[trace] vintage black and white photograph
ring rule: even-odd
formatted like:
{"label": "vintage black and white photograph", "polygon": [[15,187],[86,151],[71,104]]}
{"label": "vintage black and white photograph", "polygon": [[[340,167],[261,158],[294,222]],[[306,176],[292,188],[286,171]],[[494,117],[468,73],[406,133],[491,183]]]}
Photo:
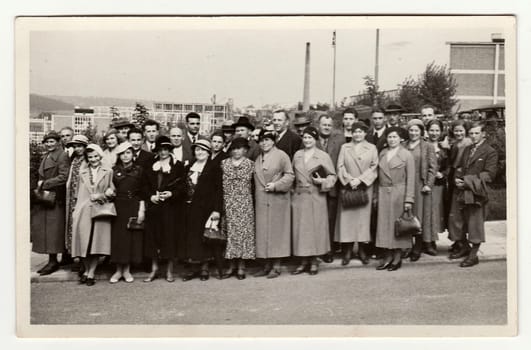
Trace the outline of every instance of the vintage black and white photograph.
{"label": "vintage black and white photograph", "polygon": [[[358,17],[354,16],[262,17],[145,17],[17,18],[17,212],[28,214],[17,216],[17,287],[28,292],[17,301],[20,333],[46,337],[65,326],[75,335],[92,326],[90,334],[113,336],[112,326],[154,326],[165,336],[198,336],[187,332],[185,326],[205,326],[202,334],[235,335],[240,327],[269,325],[271,334],[288,334],[293,325],[300,335],[318,335],[311,326],[337,326],[338,336],[375,335],[514,335],[516,331],[516,277],[515,18],[508,16],[472,17]],[[233,326],[226,334],[215,326]]]}

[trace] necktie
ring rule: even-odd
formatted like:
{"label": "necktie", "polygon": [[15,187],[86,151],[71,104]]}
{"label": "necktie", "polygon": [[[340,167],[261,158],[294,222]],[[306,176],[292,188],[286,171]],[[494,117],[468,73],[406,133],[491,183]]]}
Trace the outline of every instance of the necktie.
{"label": "necktie", "polygon": [[195,143],[196,141],[196,136],[194,136],[196,135],[192,136],[192,143]]}
{"label": "necktie", "polygon": [[327,138],[323,138],[321,142],[322,147],[325,151],[327,148],[328,139]]}
{"label": "necktie", "polygon": [[378,137],[378,132],[375,132],[374,135],[374,139],[377,140],[378,140],[379,136]]}

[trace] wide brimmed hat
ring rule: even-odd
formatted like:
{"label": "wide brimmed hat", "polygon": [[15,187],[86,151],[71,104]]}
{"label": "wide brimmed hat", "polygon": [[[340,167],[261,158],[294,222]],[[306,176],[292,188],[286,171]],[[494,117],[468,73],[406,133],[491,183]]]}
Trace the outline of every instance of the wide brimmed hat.
{"label": "wide brimmed hat", "polygon": [[172,143],[169,137],[165,136],[160,136],[156,139],[155,144],[155,146],[153,150],[153,152],[158,152],[161,147],[165,147],[171,150],[175,147]]}
{"label": "wide brimmed hat", "polygon": [[115,152],[118,155],[124,152],[129,149],[133,149],[133,147],[131,143],[127,141],[124,141],[116,147]]}
{"label": "wide brimmed hat", "polygon": [[99,145],[92,143],[86,146],[85,152],[88,153],[88,151],[93,151],[97,152],[100,157],[102,158],[104,157],[104,153],[102,149]]}
{"label": "wide brimmed hat", "polygon": [[259,135],[259,141],[263,141],[262,140],[267,138],[272,140],[272,141],[276,142],[277,133],[275,131],[266,129],[262,129]]}
{"label": "wide brimmed hat", "polygon": [[234,125],[233,121],[229,120],[225,120],[222,124],[222,126],[221,128],[223,132],[230,132],[234,133],[235,131]]}
{"label": "wide brimmed hat", "polygon": [[403,110],[402,106],[401,106],[397,104],[390,104],[384,109],[384,113],[402,112]]}
{"label": "wide brimmed hat", "polygon": [[66,146],[68,147],[71,146],[78,144],[86,146],[89,144],[89,139],[84,135],[74,135],[71,141],[67,142]]}
{"label": "wide brimmed hat", "polygon": [[208,140],[202,139],[200,139],[191,145],[192,151],[196,152],[195,151],[195,148],[198,147],[203,149],[210,153],[211,153],[211,144]]}
{"label": "wide brimmed hat", "polygon": [[235,129],[240,126],[246,127],[251,130],[251,131],[255,129],[255,128],[250,122],[249,118],[247,116],[243,116],[238,119],[237,123],[235,123],[231,126]]}
{"label": "wide brimmed hat", "polygon": [[232,141],[228,149],[229,152],[233,150],[234,149],[244,148],[249,149],[250,147],[248,142],[249,141],[244,138],[240,137],[238,137],[233,140]]}
{"label": "wide brimmed hat", "polygon": [[293,122],[294,126],[303,126],[311,124],[311,120],[310,119],[307,115],[306,113],[299,113],[295,115],[295,121]]}
{"label": "wide brimmed hat", "polygon": [[118,129],[124,127],[129,127],[131,128],[135,126],[129,119],[124,117],[125,118],[119,118],[112,123],[112,127],[116,129]]}
{"label": "wide brimmed hat", "polygon": [[60,141],[60,135],[55,131],[53,130],[51,131],[43,137],[42,143],[44,143],[49,139],[55,139],[56,141]]}

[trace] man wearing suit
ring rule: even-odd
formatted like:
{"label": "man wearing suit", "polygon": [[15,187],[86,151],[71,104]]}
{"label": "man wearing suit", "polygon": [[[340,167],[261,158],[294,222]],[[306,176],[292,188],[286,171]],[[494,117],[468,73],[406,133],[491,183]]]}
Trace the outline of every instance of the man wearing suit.
{"label": "man wearing suit", "polygon": [[256,141],[251,138],[251,133],[255,128],[250,122],[248,116],[243,116],[238,119],[238,121],[232,125],[235,131],[235,137],[240,137],[245,139],[248,141],[249,149],[247,152],[247,157],[252,160],[255,161],[260,153],[260,148]]}
{"label": "man wearing suit", "polygon": [[153,152],[155,146],[155,142],[159,134],[160,129],[160,125],[157,121],[150,119],[145,121],[142,127],[145,139],[143,146],[142,144],[142,149],[149,152]]}
{"label": "man wearing suit", "polygon": [[174,147],[172,151],[174,159],[182,162],[185,166],[189,164],[193,159],[192,155],[191,150],[183,148],[183,130],[178,127],[172,127],[169,131],[169,137]]}
{"label": "man wearing suit", "polygon": [[182,142],[183,150],[183,154],[191,154],[191,161],[195,161],[195,157],[191,146],[199,140],[203,139],[207,139],[207,138],[199,134],[200,126],[200,115],[194,112],[189,112],[185,117],[187,129]]}
{"label": "man wearing suit", "polygon": [[286,111],[282,110],[278,110],[274,112],[272,122],[274,129],[278,136],[277,137],[276,147],[281,150],[285,152],[290,158],[291,161],[295,152],[301,149],[302,141],[301,137],[294,132],[289,129],[290,121]]}
{"label": "man wearing suit", "polygon": [[[341,147],[345,142],[345,138],[342,133],[333,131],[333,118],[329,115],[324,114],[319,117],[318,123],[319,137],[317,144],[318,148],[326,152],[330,156],[337,174],[337,161]],[[335,186],[327,194],[327,204],[329,224],[329,231],[332,250],[323,257],[323,261],[328,263],[333,261],[333,253],[334,249],[333,246],[336,220],[338,203],[338,186],[339,182],[337,182]]]}
{"label": "man wearing suit", "polygon": [[371,119],[373,127],[369,131],[367,135],[367,141],[374,144],[377,148],[379,154],[386,144],[385,134],[385,130],[387,129],[386,123],[387,119],[385,116],[383,111],[379,108],[374,108],[371,115]]}
{"label": "man wearing suit", "polygon": [[357,111],[353,108],[348,108],[343,111],[343,116],[342,120],[343,126],[343,131],[345,139],[346,142],[350,142],[352,139],[352,125],[356,122],[358,121],[358,115]]}
{"label": "man wearing suit", "polygon": [[[485,141],[486,135],[484,124],[476,123],[469,129],[469,136],[473,143],[465,148],[462,158],[455,171],[455,181],[457,200],[457,208],[452,208],[450,214],[450,229],[458,242],[458,251],[450,255],[450,259],[455,259],[466,257],[460,264],[461,267],[470,267],[479,263],[477,255],[481,243],[485,241],[484,223],[486,216],[486,209],[488,200],[487,185],[496,177],[498,157],[497,152]],[[468,227],[468,240],[465,234]],[[473,244],[471,249],[469,242]]]}
{"label": "man wearing suit", "polygon": [[153,162],[154,154],[142,148],[143,145],[145,145],[143,138],[143,134],[141,130],[137,128],[131,128],[128,132],[127,136],[129,141],[133,147],[133,159],[135,163],[139,165],[144,169],[151,166]]}
{"label": "man wearing suit", "polygon": [[384,114],[386,118],[386,121],[389,127],[396,126],[400,126],[400,123],[401,113],[403,109],[400,105],[393,104],[389,104],[385,109]]}

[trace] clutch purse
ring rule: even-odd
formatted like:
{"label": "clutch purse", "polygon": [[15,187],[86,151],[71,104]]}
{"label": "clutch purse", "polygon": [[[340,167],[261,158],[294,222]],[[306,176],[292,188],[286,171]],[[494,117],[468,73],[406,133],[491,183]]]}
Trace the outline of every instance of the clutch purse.
{"label": "clutch purse", "polygon": [[131,217],[128,219],[127,228],[129,230],[144,230],[144,222],[138,224],[137,217]]}
{"label": "clutch purse", "polygon": [[55,206],[56,200],[56,192],[52,191],[35,189],[34,192],[35,197],[37,201],[41,204],[46,207],[52,208]]}
{"label": "clutch purse", "polygon": [[420,234],[422,230],[420,220],[413,214],[412,214],[411,210],[408,210],[403,212],[403,213],[395,222],[395,237],[399,238],[401,237]]}
{"label": "clutch purse", "polygon": [[213,221],[211,221],[210,225],[207,225],[204,229],[203,234],[203,238],[208,241],[217,242],[224,242],[228,239],[227,238],[223,231],[219,229],[219,227],[214,228]]}
{"label": "clutch purse", "polygon": [[325,169],[322,165],[320,165],[311,170],[310,171],[311,176],[316,178],[318,177],[322,178],[326,178],[328,175],[327,171]]}
{"label": "clutch purse", "polygon": [[354,208],[364,206],[369,203],[369,198],[366,187],[362,183],[355,189],[348,187],[342,187],[340,191],[340,198],[343,208]]}
{"label": "clutch purse", "polygon": [[91,218],[94,219],[100,219],[109,218],[117,216],[117,215],[114,203],[110,202],[106,202],[102,204],[97,203],[93,203],[91,206]]}

